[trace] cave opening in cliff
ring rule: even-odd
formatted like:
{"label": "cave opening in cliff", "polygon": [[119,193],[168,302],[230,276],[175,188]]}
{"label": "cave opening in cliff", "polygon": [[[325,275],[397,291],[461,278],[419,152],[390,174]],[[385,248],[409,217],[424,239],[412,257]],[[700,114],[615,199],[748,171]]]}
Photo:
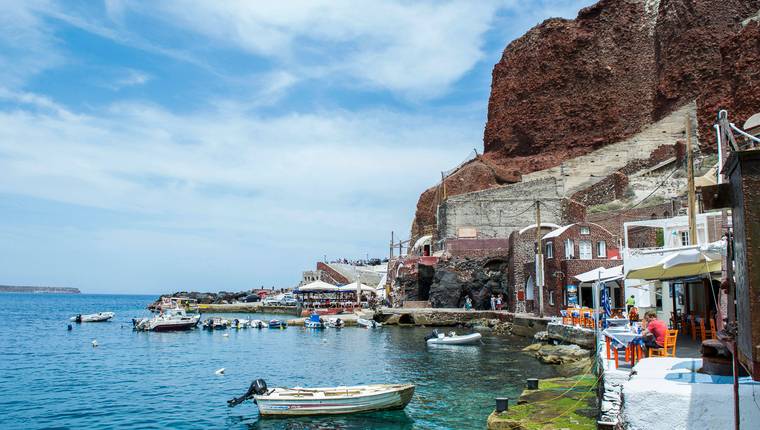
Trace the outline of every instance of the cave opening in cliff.
{"label": "cave opening in cliff", "polygon": [[435,271],[434,266],[419,265],[418,270],[418,300],[425,301],[429,300],[430,296],[430,289],[434,279]]}

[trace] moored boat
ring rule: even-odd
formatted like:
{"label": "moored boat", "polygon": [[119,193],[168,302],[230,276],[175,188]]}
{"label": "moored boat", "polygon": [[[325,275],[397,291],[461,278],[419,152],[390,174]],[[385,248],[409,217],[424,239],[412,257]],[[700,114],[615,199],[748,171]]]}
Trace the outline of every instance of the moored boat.
{"label": "moored boat", "polygon": [[204,320],[203,324],[203,328],[206,329],[212,330],[225,329],[229,327],[230,321],[218,317],[215,317]]}
{"label": "moored boat", "polygon": [[318,314],[314,313],[304,320],[304,328],[317,329],[324,329],[325,325]]}
{"label": "moored boat", "polygon": [[266,323],[260,320],[256,319],[250,321],[250,327],[253,328],[261,329],[266,327]]}
{"label": "moored boat", "polygon": [[284,416],[348,414],[354,413],[398,409],[403,409],[411,400],[414,392],[415,386],[411,384],[383,384],[337,387],[309,388],[268,388],[264,380],[258,379],[252,383],[247,393],[243,396],[228,401],[229,406],[235,406],[251,398],[258,406],[261,417]]}
{"label": "moored boat", "polygon": [[340,318],[329,318],[327,321],[327,326],[331,328],[341,328],[345,326],[345,321],[344,321]]}
{"label": "moored boat", "polygon": [[112,312],[101,312],[94,314],[79,314],[70,318],[70,320],[77,323],[88,322],[104,322],[111,319],[116,315]]}
{"label": "moored boat", "polygon": [[438,333],[436,329],[430,335],[426,337],[426,343],[429,345],[434,345],[438,344],[445,345],[467,345],[480,344],[482,336],[480,333],[473,333],[466,335],[458,335],[454,332],[451,332],[447,335],[443,333]]}
{"label": "moored boat", "polygon": [[190,316],[186,314],[185,310],[180,308],[164,310],[162,314],[151,318],[133,319],[133,323],[134,329],[142,331],[178,331],[189,330],[195,327],[198,323],[200,319],[200,314]]}
{"label": "moored boat", "polygon": [[271,329],[282,329],[287,328],[287,324],[285,321],[279,320],[274,319],[269,321],[268,326]]}
{"label": "moored boat", "polygon": [[371,320],[362,318],[358,318],[356,323],[360,326],[367,328],[378,328],[382,327],[382,323],[380,323],[374,320]]}

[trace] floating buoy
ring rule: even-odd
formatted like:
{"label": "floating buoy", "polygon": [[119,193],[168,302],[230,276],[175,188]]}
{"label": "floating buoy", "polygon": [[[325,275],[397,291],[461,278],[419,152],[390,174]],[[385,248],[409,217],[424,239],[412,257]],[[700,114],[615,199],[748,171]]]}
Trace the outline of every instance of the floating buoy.
{"label": "floating buoy", "polygon": [[95,347],[99,346],[98,345],[98,344],[97,340],[93,340],[92,342],[92,346]]}
{"label": "floating buoy", "polygon": [[68,324],[67,329],[69,331],[71,331],[73,328],[71,324]]}
{"label": "floating buoy", "polygon": [[225,369],[226,368],[221,368],[215,371],[216,376],[217,375],[224,375]]}

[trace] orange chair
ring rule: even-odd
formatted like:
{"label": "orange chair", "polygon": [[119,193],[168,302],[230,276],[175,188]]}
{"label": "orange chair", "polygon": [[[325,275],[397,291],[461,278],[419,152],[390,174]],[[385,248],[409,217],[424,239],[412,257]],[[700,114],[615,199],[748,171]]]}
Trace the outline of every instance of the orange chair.
{"label": "orange chair", "polygon": [[700,320],[700,327],[701,341],[705,341],[708,337],[712,339],[717,339],[715,327],[715,323],[713,318],[709,318],[709,328],[706,328],[704,320]]}
{"label": "orange chair", "polygon": [[[648,357],[658,356],[661,357],[676,357],[676,349],[678,330],[668,330],[664,340],[664,344],[662,348],[649,348]],[[670,348],[673,351],[669,352]]]}
{"label": "orange chair", "polygon": [[560,313],[562,317],[562,324],[565,325],[572,325],[572,318],[568,310],[560,310]]}
{"label": "orange chair", "polygon": [[702,330],[699,329],[703,326],[701,326],[696,324],[696,316],[692,315],[690,317],[690,328],[692,340],[696,341],[698,335],[701,338],[703,335]]}

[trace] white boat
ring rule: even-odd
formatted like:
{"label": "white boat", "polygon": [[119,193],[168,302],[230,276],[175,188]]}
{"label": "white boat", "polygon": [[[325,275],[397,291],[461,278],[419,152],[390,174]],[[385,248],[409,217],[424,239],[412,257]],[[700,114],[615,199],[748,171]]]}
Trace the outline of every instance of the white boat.
{"label": "white boat", "polygon": [[324,329],[325,325],[321,318],[317,313],[314,313],[304,320],[304,327],[314,329]]}
{"label": "white boat", "polygon": [[197,325],[200,319],[200,315],[196,314],[191,316],[187,315],[184,309],[178,308],[164,310],[162,314],[151,318],[133,319],[133,325],[136,330],[147,331],[179,331],[192,329]]}
{"label": "white boat", "polygon": [[104,322],[109,320],[116,315],[112,312],[101,312],[94,314],[87,314],[85,315],[79,314],[70,318],[70,320],[78,323],[87,322]]}
{"label": "white boat", "polygon": [[213,330],[223,329],[227,329],[230,325],[230,321],[222,318],[216,317],[205,319],[202,325],[204,329]]}
{"label": "white boat", "polygon": [[256,319],[250,321],[250,327],[260,329],[267,327],[267,323],[264,322],[264,321]]}
{"label": "white boat", "polygon": [[327,326],[331,328],[341,328],[345,326],[345,321],[339,318],[329,318],[327,321]]}
{"label": "white boat", "polygon": [[238,318],[231,320],[231,324],[230,327],[232,328],[241,329],[250,327],[250,321],[246,319],[236,319]]}
{"label": "white boat", "polygon": [[450,334],[438,333],[435,329],[432,334],[426,337],[426,341],[428,345],[434,345],[438,344],[445,345],[472,345],[481,343],[482,334],[478,333],[474,333],[466,335],[458,335],[454,332],[448,333]]}
{"label": "white boat", "polygon": [[396,409],[403,409],[411,400],[414,392],[415,386],[411,384],[382,384],[340,387],[308,388],[278,388],[268,389],[265,382],[261,379],[254,381],[245,396],[228,401],[230,407],[241,403],[247,399],[252,399],[258,406],[261,417],[284,416],[345,414]]}
{"label": "white boat", "polygon": [[382,323],[377,322],[373,320],[370,320],[362,318],[358,318],[356,323],[360,326],[367,328],[378,328],[382,327]]}

